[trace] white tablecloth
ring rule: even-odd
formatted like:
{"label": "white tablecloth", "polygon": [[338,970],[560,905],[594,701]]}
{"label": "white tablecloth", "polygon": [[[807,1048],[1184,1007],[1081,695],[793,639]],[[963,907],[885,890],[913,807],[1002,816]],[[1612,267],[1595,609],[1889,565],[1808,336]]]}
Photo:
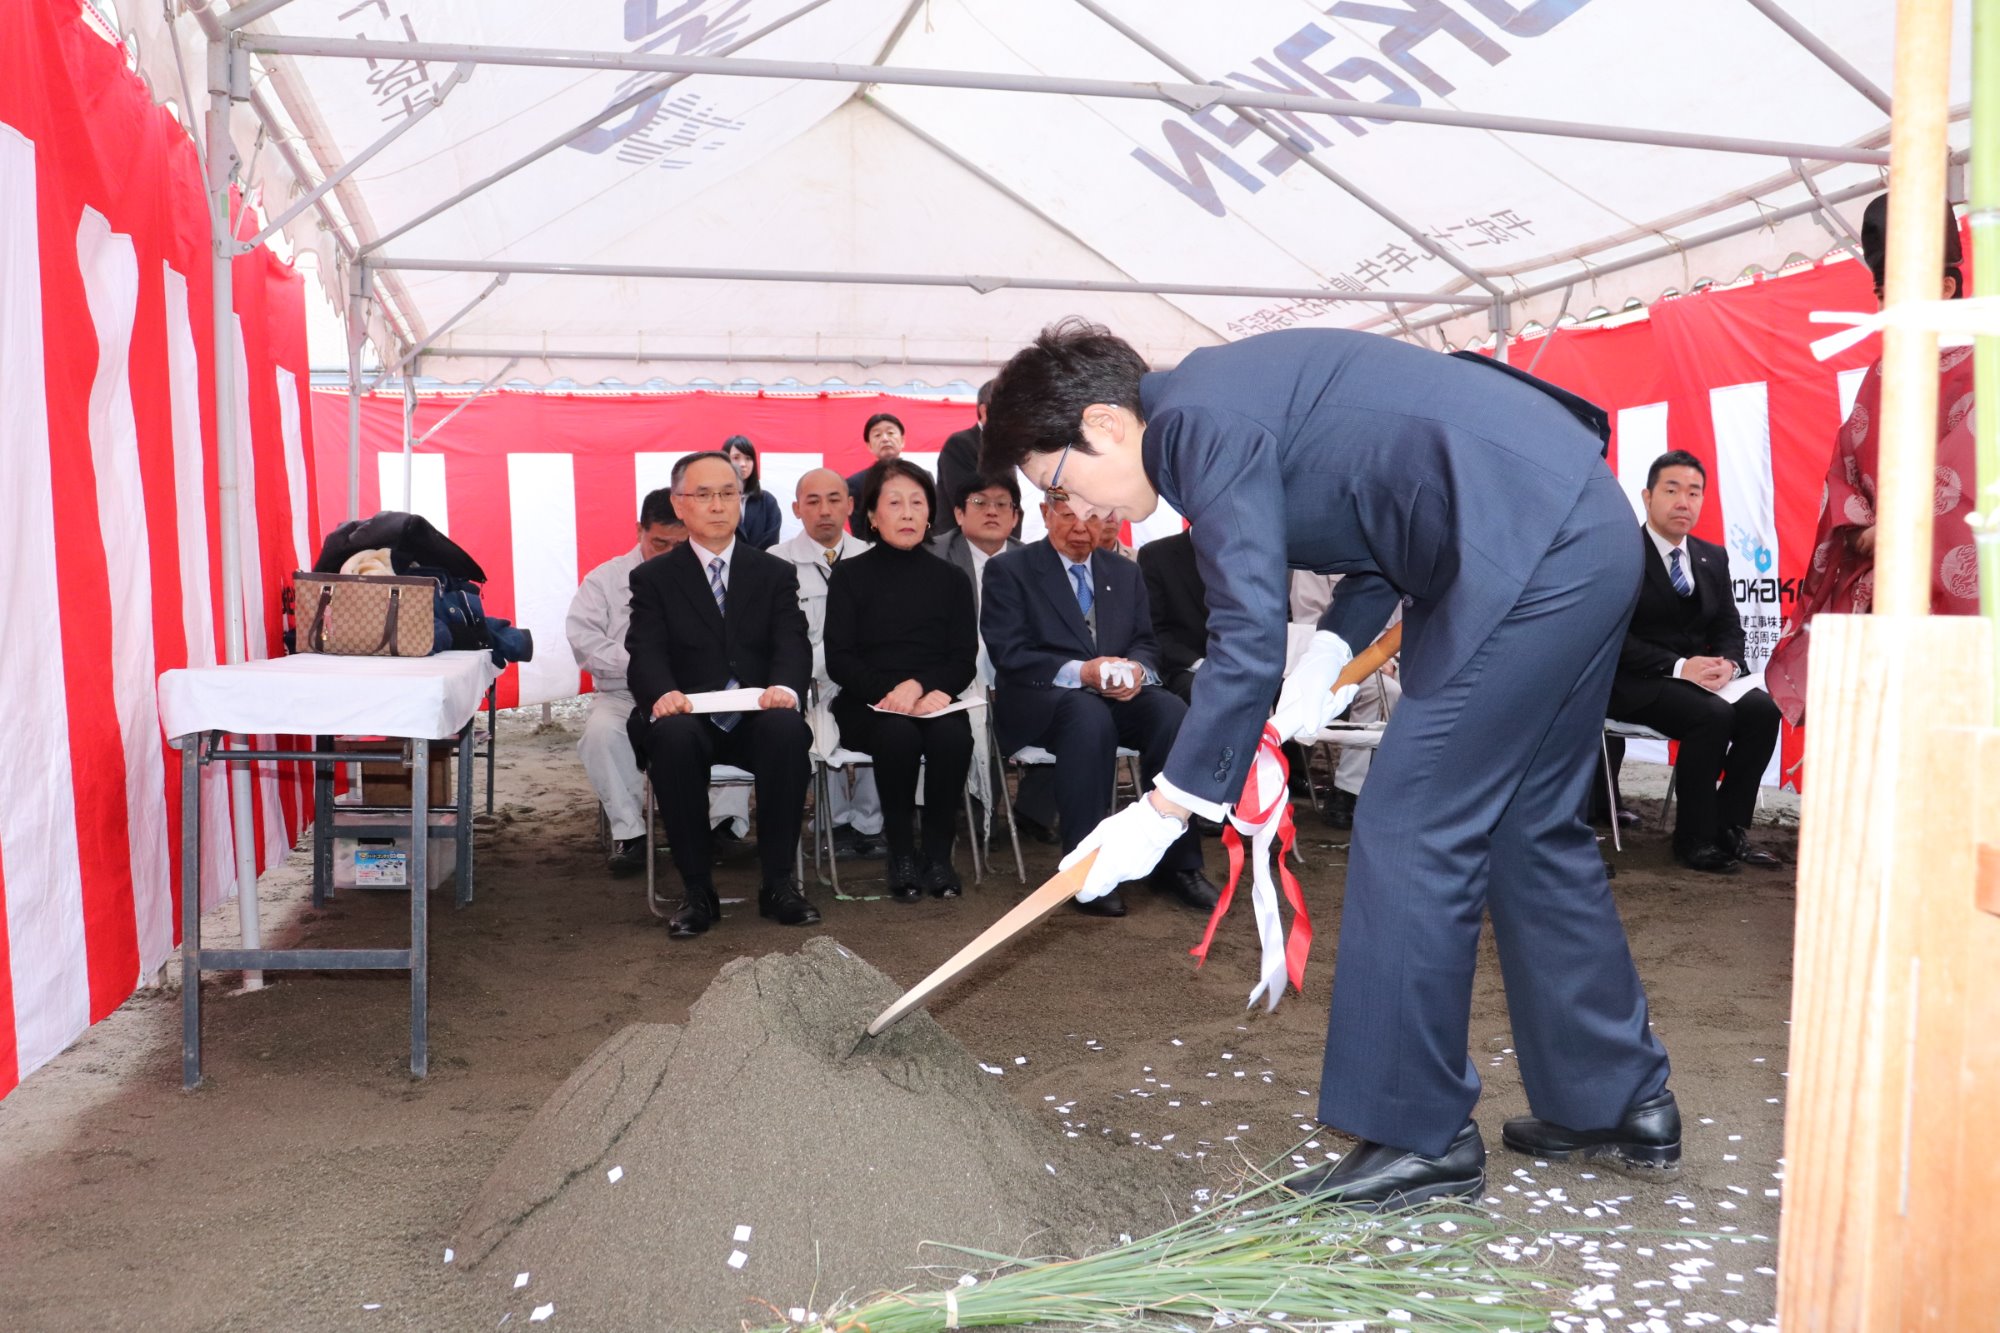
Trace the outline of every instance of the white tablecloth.
{"label": "white tablecloth", "polygon": [[487,688],[499,672],[485,651],[454,651],[421,658],[360,657],[306,654],[229,665],[171,670],[162,674],[159,685],[160,716],[166,735],[173,738],[214,729],[240,734],[361,735],[436,739],[454,736],[478,710]]}

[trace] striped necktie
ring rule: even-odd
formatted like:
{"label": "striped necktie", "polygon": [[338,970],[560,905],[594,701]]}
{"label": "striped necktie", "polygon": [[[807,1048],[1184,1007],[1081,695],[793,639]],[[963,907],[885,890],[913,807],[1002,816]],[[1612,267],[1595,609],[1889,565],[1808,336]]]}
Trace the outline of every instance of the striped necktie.
{"label": "striped necktie", "polygon": [[1684,598],[1691,596],[1694,590],[1691,580],[1681,562],[1683,553],[1680,548],[1673,548],[1668,552],[1670,578],[1678,594]]}
{"label": "striped necktie", "polygon": [[[710,582],[712,591],[719,613],[726,615],[726,591],[723,581],[725,562],[720,556],[716,556],[709,563]],[[725,732],[732,730],[741,718],[741,713],[711,713],[710,720]],[[739,683],[732,675],[725,688],[732,689],[737,687]]]}

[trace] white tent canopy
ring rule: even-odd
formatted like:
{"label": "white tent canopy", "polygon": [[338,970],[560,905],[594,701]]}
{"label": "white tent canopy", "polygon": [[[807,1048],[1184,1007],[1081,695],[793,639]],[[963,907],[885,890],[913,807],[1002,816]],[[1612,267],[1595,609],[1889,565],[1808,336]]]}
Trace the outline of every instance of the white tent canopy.
{"label": "white tent canopy", "polygon": [[[977,377],[1053,317],[1081,312],[1114,326],[1157,362],[1270,327],[1353,326],[1464,342],[1512,329],[1823,253],[1847,236],[1886,162],[1893,7],[1875,0],[1027,0],[606,0],[557,6],[502,0],[263,0],[176,23],[180,65],[157,8],[126,0],[143,66],[157,91],[207,92],[209,44],[233,40],[246,64],[251,108],[234,119],[246,176],[276,215],[306,189],[366,159],[285,226],[298,248],[317,250],[336,301],[350,272],[364,275],[376,345],[392,363],[419,345],[426,374],[482,379],[516,358],[530,377],[843,376],[886,365],[931,380]],[[1969,80],[1961,59],[1950,95],[1962,108]]]}

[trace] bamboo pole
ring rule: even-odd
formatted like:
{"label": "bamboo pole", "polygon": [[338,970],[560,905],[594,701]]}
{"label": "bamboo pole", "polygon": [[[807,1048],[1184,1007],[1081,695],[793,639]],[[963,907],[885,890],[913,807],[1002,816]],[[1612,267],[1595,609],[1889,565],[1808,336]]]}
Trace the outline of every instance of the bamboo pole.
{"label": "bamboo pole", "polygon": [[[1937,299],[1943,266],[1943,236],[1937,221],[1946,199],[1948,92],[1952,5],[1941,0],[1898,0],[1897,13],[1885,305]],[[1922,615],[1929,611],[1938,382],[1936,333],[1891,327],[1883,333],[1880,458],[1878,468],[1874,610],[1889,616]]]}
{"label": "bamboo pole", "polygon": [[[2000,0],[1975,0],[1973,19],[1973,103],[1970,187],[1973,293],[1978,296],[2000,296]],[[1989,624],[2000,627],[2000,335],[1975,338],[1975,424],[1977,457],[1978,515],[1973,524],[1978,560],[1981,609]],[[1992,700],[1992,720],[2000,725],[2000,687]]]}

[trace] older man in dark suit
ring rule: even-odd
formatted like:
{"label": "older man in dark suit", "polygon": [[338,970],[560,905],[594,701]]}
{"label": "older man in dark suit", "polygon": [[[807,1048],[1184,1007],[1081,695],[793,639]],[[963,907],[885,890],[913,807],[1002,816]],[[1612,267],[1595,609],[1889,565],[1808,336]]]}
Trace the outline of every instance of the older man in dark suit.
{"label": "older man in dark suit", "polygon": [[[754,773],[762,878],[759,913],[789,926],[815,923],[820,915],[804,897],[791,871],[810,772],[810,732],[800,710],[812,672],[812,651],[792,563],[736,540],[742,500],[741,482],[726,454],[702,452],[677,461],[671,477],[675,510],[688,526],[689,540],[679,548],[640,565],[632,571],[628,685],[636,705],[629,724],[635,749],[646,761],[686,897],[669,921],[670,936],[683,939],[704,933],[722,915],[711,872],[708,790],[710,765],[722,762]],[[759,689],[756,708],[740,712],[696,712],[689,695],[747,687]]]}
{"label": "older man in dark suit", "polygon": [[[995,667],[994,721],[999,745],[1006,754],[1036,745],[1055,754],[1054,783],[1062,839],[1067,852],[1098,824],[1110,809],[1118,746],[1135,749],[1148,782],[1159,772],[1187,710],[1179,699],[1159,685],[1159,659],[1142,576],[1134,563],[1098,551],[1099,526],[1076,516],[1066,504],[1043,504],[1048,539],[995,557],[987,567],[980,622]],[[1202,911],[1214,908],[1218,890],[1202,874],[1199,835],[1190,829],[1150,868],[1155,887]],[[1095,915],[1123,916],[1126,909],[1115,888],[1079,907]]]}
{"label": "older man in dark suit", "polygon": [[[1680,1128],[1667,1066],[1590,831],[1580,814],[1641,570],[1628,505],[1602,456],[1609,429],[1602,410],[1486,357],[1454,358],[1377,335],[1294,329],[1193,351],[1172,371],[1152,374],[1133,348],[1104,329],[1071,321],[1051,328],[1001,370],[987,424],[986,467],[1021,466],[1032,483],[1110,521],[1148,518],[1163,501],[1187,518],[1209,605],[1209,646],[1184,724],[1151,796],[1111,816],[1077,848],[1096,853],[1084,894],[1153,865],[1191,812],[1215,817],[1240,795],[1267,719],[1281,739],[1312,735],[1353,696],[1337,675],[1404,603],[1403,704],[1388,729],[1355,816],[1319,1108],[1320,1119],[1364,1140],[1334,1167],[1292,1187],[1365,1208],[1476,1194],[1485,1187],[1485,1149],[1472,1113],[1480,1083],[1468,1049],[1471,994],[1482,918],[1491,911],[1524,1084],[1535,1116],[1507,1122],[1506,1145],[1548,1160],[1601,1156],[1636,1170],[1665,1170],[1680,1160]],[[1288,566],[1344,574],[1310,650],[1284,681]]]}
{"label": "older man in dark suit", "polygon": [[1750,844],[1748,837],[1760,782],[1778,740],[1780,713],[1768,692],[1731,685],[1746,674],[1744,633],[1732,593],[1727,551],[1691,535],[1703,507],[1707,474],[1699,459],[1684,451],[1672,451],[1653,461],[1643,496],[1647,512],[1640,543],[1645,572],[1612,685],[1608,716],[1653,728],[1680,742],[1675,772],[1679,803],[1673,840],[1676,859],[1690,868],[1711,873],[1733,873],[1740,864],[1776,867],[1779,858]]}

